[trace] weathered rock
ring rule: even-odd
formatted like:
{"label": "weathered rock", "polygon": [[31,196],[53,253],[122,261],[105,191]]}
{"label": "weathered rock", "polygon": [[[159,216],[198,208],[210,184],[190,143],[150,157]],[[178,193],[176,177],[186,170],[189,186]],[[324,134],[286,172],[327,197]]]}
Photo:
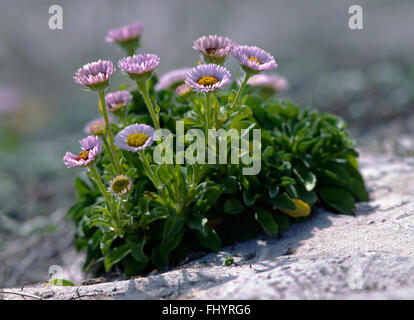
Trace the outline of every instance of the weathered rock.
{"label": "weathered rock", "polygon": [[[334,214],[321,209],[315,210],[308,221],[294,225],[279,238],[270,239],[264,236],[225,248],[220,253],[210,254],[168,272],[130,280],[74,287],[42,287],[6,290],[15,294],[2,294],[5,299],[21,299],[20,294],[28,294],[27,299],[41,298],[46,299],[354,299],[397,299],[414,298],[414,160],[406,158],[395,158],[373,154],[363,154],[360,163],[372,201],[356,205],[355,217]],[[226,256],[232,256],[236,263],[231,266],[222,266]]]}

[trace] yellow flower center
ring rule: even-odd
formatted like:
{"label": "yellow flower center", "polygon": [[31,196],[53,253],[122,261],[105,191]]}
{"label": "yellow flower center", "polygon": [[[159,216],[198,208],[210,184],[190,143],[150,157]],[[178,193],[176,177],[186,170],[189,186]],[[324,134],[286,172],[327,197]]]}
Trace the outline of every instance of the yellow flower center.
{"label": "yellow flower center", "polygon": [[128,187],[129,183],[129,181],[127,177],[120,176],[119,178],[118,176],[111,186],[114,193],[118,194],[123,192]]}
{"label": "yellow flower center", "polygon": [[130,134],[127,139],[127,145],[131,147],[139,147],[143,146],[148,139],[148,137],[146,134],[142,133],[132,133],[134,134]]}
{"label": "yellow flower center", "polygon": [[261,63],[257,58],[252,56],[251,58],[250,56],[248,60],[253,61],[259,64],[261,64]]}
{"label": "yellow flower center", "polygon": [[215,84],[220,81],[217,78],[209,76],[204,76],[197,80],[198,83],[205,86],[209,86]]}
{"label": "yellow flower center", "polygon": [[87,160],[89,155],[90,150],[86,150],[81,152],[80,152],[79,156],[76,159],[77,161],[82,160]]}

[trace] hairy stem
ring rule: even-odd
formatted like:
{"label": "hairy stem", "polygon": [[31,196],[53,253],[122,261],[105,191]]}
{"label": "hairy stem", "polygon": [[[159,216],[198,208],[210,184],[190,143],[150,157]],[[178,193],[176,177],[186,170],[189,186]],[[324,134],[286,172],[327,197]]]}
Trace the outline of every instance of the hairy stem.
{"label": "hairy stem", "polygon": [[103,184],[99,174],[95,166],[96,165],[91,165],[89,168],[92,176],[95,180],[98,185],[99,188],[104,197],[111,211],[112,216],[114,216],[114,214],[117,214],[115,209],[113,208],[112,201],[110,195]]}
{"label": "hairy stem", "polygon": [[210,93],[205,93],[205,100],[206,104],[205,109],[205,116],[206,128],[206,132],[207,134],[209,127],[210,129],[209,120],[211,113],[211,108]]}
{"label": "hairy stem", "polygon": [[160,128],[159,120],[155,113],[152,102],[151,101],[148,90],[147,81],[137,81],[138,88],[140,92],[143,97],[156,129],[159,130]]}
{"label": "hairy stem", "polygon": [[110,147],[114,163],[118,172],[122,174],[124,172],[123,171],[116,153],[115,147],[113,141],[113,137],[112,132],[109,121],[108,114],[106,106],[104,92],[100,90],[99,94],[99,98],[100,110],[105,120],[107,136],[108,136],[108,143]]}
{"label": "hairy stem", "polygon": [[248,73],[245,73],[244,79],[243,80],[240,86],[234,101],[230,108],[233,109],[238,103],[242,92],[250,76]]}

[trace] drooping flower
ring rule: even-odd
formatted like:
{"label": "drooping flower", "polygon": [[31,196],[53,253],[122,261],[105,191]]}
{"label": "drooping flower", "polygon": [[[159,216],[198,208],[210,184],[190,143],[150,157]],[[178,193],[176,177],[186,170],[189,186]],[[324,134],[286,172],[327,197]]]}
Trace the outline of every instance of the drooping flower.
{"label": "drooping flower", "polygon": [[288,87],[288,83],[286,78],[279,76],[275,74],[270,75],[262,74],[259,74],[251,76],[247,82],[249,85],[261,87],[268,88],[275,91],[282,91],[287,89]]}
{"label": "drooping flower", "polygon": [[138,22],[133,23],[119,28],[111,29],[108,32],[105,40],[108,42],[121,42],[129,40],[138,38],[141,35],[143,27],[142,23]]}
{"label": "drooping flower", "polygon": [[68,151],[64,156],[63,161],[68,168],[75,167],[83,167],[87,166],[91,164],[96,160],[98,156],[102,151],[102,143],[101,139],[97,136],[92,135],[80,140],[81,151],[78,156]]}
{"label": "drooping flower", "polygon": [[127,105],[132,98],[132,96],[129,92],[125,90],[120,90],[122,91],[118,91],[107,94],[105,98],[106,105],[108,110],[113,113],[117,113],[119,111],[125,110],[126,105]]}
{"label": "drooping flower", "polygon": [[[84,129],[84,132],[91,135],[98,135],[96,136],[104,135],[105,133],[106,126],[105,119],[103,118],[99,118],[97,119],[96,119],[87,123]],[[110,123],[112,120],[110,117],[108,119]]]}
{"label": "drooping flower", "polygon": [[154,89],[157,91],[169,89],[183,83],[185,79],[187,74],[190,70],[190,68],[183,68],[174,70],[168,72],[162,76],[160,78]]}
{"label": "drooping flower", "polygon": [[202,54],[205,63],[223,64],[229,54],[233,48],[235,44],[232,40],[226,37],[219,36],[215,35],[211,35],[205,36],[199,38],[195,41],[192,48],[198,51]]}
{"label": "drooping flower", "polygon": [[185,82],[192,87],[195,91],[200,92],[210,92],[221,89],[226,84],[230,83],[231,75],[229,71],[225,67],[214,64],[204,64],[198,66],[191,69],[187,75]]}
{"label": "drooping flower", "polygon": [[108,189],[108,191],[112,193],[114,195],[120,197],[128,194],[132,189],[132,180],[129,176],[125,175],[121,174],[123,175],[119,175],[112,180],[110,180],[110,185]]}
{"label": "drooping flower", "polygon": [[160,58],[155,54],[137,54],[137,55],[126,57],[119,60],[118,64],[119,68],[128,74],[132,79],[136,81],[141,81],[146,80],[151,76],[154,69],[158,66],[160,62]]}
{"label": "drooping flower", "polygon": [[277,64],[273,56],[268,53],[264,50],[255,46],[235,46],[232,51],[233,56],[238,59],[243,69],[247,72],[258,73],[258,72],[271,70],[276,68]]}
{"label": "drooping flower", "polygon": [[17,112],[21,107],[22,100],[20,95],[18,91],[16,89],[4,87],[0,87],[0,114],[11,114]]}
{"label": "drooping flower", "polygon": [[184,98],[189,96],[192,93],[193,89],[191,86],[186,83],[184,83],[182,84],[176,88],[176,94],[179,96]]}
{"label": "drooping flower", "polygon": [[139,41],[143,26],[140,22],[136,22],[119,28],[109,30],[105,40],[112,43],[117,43],[126,50],[128,54],[132,55],[135,51],[139,45]]}
{"label": "drooping flower", "polygon": [[156,132],[154,128],[148,125],[144,124],[132,124],[119,132],[115,137],[115,145],[122,149],[134,152],[141,150],[143,150],[152,145],[154,137],[155,132]]}
{"label": "drooping flower", "polygon": [[75,73],[74,78],[75,82],[81,85],[85,86],[94,91],[104,90],[108,85],[109,80],[115,69],[112,62],[107,60],[99,60],[99,61],[86,64]]}

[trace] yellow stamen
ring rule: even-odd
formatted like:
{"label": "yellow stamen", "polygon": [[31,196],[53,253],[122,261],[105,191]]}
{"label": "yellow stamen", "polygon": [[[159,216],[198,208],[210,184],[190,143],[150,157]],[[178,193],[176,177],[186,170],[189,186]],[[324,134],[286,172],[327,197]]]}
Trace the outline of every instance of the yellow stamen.
{"label": "yellow stamen", "polygon": [[86,150],[81,152],[80,152],[79,156],[76,159],[77,161],[82,160],[87,160],[89,155],[90,150]]}
{"label": "yellow stamen", "polygon": [[131,147],[139,147],[143,146],[148,139],[148,137],[146,134],[142,133],[132,133],[134,134],[130,134],[127,139],[127,145]]}
{"label": "yellow stamen", "polygon": [[197,64],[200,65],[201,65],[201,60],[199,59]]}
{"label": "yellow stamen", "polygon": [[204,76],[199,79],[198,80],[197,82],[202,85],[209,86],[214,84],[220,81],[216,78],[209,76]]}
{"label": "yellow stamen", "polygon": [[251,58],[250,56],[248,60],[253,61],[257,62],[255,63],[261,64],[261,63],[257,58],[252,56]]}

